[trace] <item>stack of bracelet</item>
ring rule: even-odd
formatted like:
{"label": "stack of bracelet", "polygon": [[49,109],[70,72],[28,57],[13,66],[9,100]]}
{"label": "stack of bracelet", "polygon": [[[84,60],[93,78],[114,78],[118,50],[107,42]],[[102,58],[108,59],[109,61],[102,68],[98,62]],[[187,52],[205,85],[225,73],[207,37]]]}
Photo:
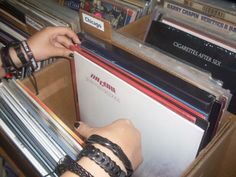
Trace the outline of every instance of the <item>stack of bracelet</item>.
{"label": "stack of bracelet", "polygon": [[[125,154],[122,150],[118,145],[113,143],[109,140],[105,138],[98,135],[91,135],[86,141],[86,145],[83,149],[79,154],[77,160],[77,161],[81,159],[83,157],[87,157],[94,161],[97,164],[102,168],[112,177],[130,177],[133,173],[133,169],[131,163]],[[63,174],[66,171],[70,171],[82,177],[92,177],[92,175],[84,169],[76,162],[71,159],[69,161],[67,155],[66,157],[62,162],[61,161],[57,167],[56,172],[59,176]],[[124,165],[126,169],[127,173],[126,173],[109,157],[104,153],[94,146],[92,145],[95,144],[99,144],[109,149],[110,150],[121,160]]]}
{"label": "stack of bracelet", "polygon": [[[28,45],[26,41],[21,41],[23,42],[12,42],[7,45],[1,49],[1,56],[2,66],[5,70],[6,75],[4,76],[7,78],[20,78],[24,75],[26,74],[29,75],[33,73],[37,68],[37,63],[33,55],[31,50]],[[15,63],[13,61],[9,53],[9,49],[12,48],[16,51],[17,56],[21,62],[22,65],[19,67],[17,67]],[[24,54],[21,49],[21,47],[23,48],[28,58],[28,61],[26,58]]]}

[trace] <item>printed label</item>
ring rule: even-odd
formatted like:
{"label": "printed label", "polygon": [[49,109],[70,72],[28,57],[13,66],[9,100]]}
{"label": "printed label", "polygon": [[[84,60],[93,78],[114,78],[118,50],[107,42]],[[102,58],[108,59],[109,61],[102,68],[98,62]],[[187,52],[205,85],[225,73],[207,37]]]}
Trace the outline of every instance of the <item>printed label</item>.
{"label": "printed label", "polygon": [[226,32],[235,33],[236,33],[236,26],[232,24],[226,22],[215,18],[214,17],[212,18],[203,14],[196,12],[186,8],[184,8],[180,6],[170,3],[166,2],[163,7],[173,12],[178,14],[179,15],[184,17],[188,17],[189,18],[198,21],[195,23],[200,23],[203,25],[209,25],[215,29],[218,30],[222,30]]}
{"label": "printed label", "polygon": [[26,19],[26,24],[30,25],[30,26],[39,31],[40,30],[44,27],[44,26],[40,24],[31,18],[32,17],[27,16],[25,17]]}
{"label": "printed label", "polygon": [[83,21],[85,23],[98,29],[102,31],[104,31],[104,23],[101,21],[86,14],[82,13]]}
{"label": "printed label", "polygon": [[225,18],[225,14],[221,11],[212,7],[207,6],[203,6],[202,9],[202,11],[206,13],[207,14],[220,18]]}
{"label": "printed label", "polygon": [[90,76],[89,76],[85,79],[90,83],[94,85],[100,90],[105,93],[105,94],[113,99],[119,103],[120,101],[120,100],[117,96],[116,92],[116,88],[109,83],[98,76],[92,73],[91,72]]}

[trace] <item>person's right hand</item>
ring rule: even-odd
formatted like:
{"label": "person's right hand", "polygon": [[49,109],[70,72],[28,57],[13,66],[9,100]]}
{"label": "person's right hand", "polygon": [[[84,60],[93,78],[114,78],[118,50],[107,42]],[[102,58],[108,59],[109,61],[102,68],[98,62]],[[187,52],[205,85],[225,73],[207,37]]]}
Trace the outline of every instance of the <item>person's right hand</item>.
{"label": "person's right hand", "polygon": [[27,42],[36,60],[38,61],[42,59],[46,59],[50,57],[54,57],[58,56],[70,58],[70,54],[74,52],[69,49],[71,45],[78,44],[80,44],[80,41],[76,33],[69,28],[65,27],[47,27],[32,36],[27,40]]}
{"label": "person's right hand", "polygon": [[76,129],[79,134],[85,138],[87,138],[93,134],[96,134],[106,138],[120,146],[131,162],[134,170],[139,166],[142,161],[141,141],[141,137],[140,133],[134,126],[131,121],[123,119],[122,119],[115,121],[109,125],[105,126],[101,128],[93,128],[82,122],[80,122],[80,126]]}

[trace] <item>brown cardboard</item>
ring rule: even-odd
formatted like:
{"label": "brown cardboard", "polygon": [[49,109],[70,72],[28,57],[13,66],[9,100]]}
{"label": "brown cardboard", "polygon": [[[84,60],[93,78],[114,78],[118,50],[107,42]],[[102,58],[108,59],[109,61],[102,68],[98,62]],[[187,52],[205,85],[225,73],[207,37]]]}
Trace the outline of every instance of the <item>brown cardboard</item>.
{"label": "brown cardboard", "polygon": [[[103,40],[110,42],[112,39],[112,28],[109,21],[97,17],[92,14],[81,9],[80,10],[80,17],[81,21],[80,19],[81,26],[80,24],[82,31],[83,31],[90,34],[91,35],[95,36]],[[83,21],[83,17],[81,16],[84,14],[86,14],[102,22],[103,24],[104,22],[104,31],[102,31],[90,25],[89,25]]]}
{"label": "brown cardboard", "polygon": [[[74,91],[72,82],[71,71],[70,61],[67,59],[58,59],[54,64],[49,65],[38,72],[35,75],[37,82],[39,91],[39,95],[36,96],[41,99],[56,115],[62,119],[67,126],[73,130],[73,126],[75,121],[79,120],[78,113],[78,108],[76,108]],[[31,90],[31,91],[35,93],[35,90],[29,78],[27,78],[21,82]]]}
{"label": "brown cardboard", "polygon": [[203,149],[196,159],[190,166],[183,174],[181,177],[235,177],[236,175],[236,170],[235,166],[236,162],[236,150],[235,152],[236,146],[236,122],[232,120],[227,120],[229,121],[226,121],[217,134],[204,150]]}
{"label": "brown cardboard", "polygon": [[135,39],[139,41],[143,41],[145,40],[145,36],[147,32],[148,28],[148,27],[150,24],[151,18],[151,14],[146,16],[145,16],[137,20],[132,23],[121,28],[117,30],[117,32],[122,34],[128,37]]}
{"label": "brown cardboard", "polygon": [[0,147],[0,157],[2,157],[10,166],[18,176],[19,177],[25,177],[24,173],[23,173],[15,163],[11,157],[5,152],[3,148]]}

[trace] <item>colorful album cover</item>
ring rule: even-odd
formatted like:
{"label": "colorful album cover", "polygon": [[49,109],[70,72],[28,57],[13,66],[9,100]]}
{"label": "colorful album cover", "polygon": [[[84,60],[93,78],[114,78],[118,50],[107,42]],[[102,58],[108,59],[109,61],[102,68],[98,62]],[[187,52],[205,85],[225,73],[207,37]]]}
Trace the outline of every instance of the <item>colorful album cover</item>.
{"label": "colorful album cover", "polygon": [[117,3],[111,2],[113,1],[95,0],[82,0],[81,3],[81,8],[84,10],[93,14],[97,17],[99,17],[109,21],[111,24],[113,29],[117,29],[133,21],[134,21],[135,17],[137,13],[132,9],[130,9],[124,6],[122,6]]}

